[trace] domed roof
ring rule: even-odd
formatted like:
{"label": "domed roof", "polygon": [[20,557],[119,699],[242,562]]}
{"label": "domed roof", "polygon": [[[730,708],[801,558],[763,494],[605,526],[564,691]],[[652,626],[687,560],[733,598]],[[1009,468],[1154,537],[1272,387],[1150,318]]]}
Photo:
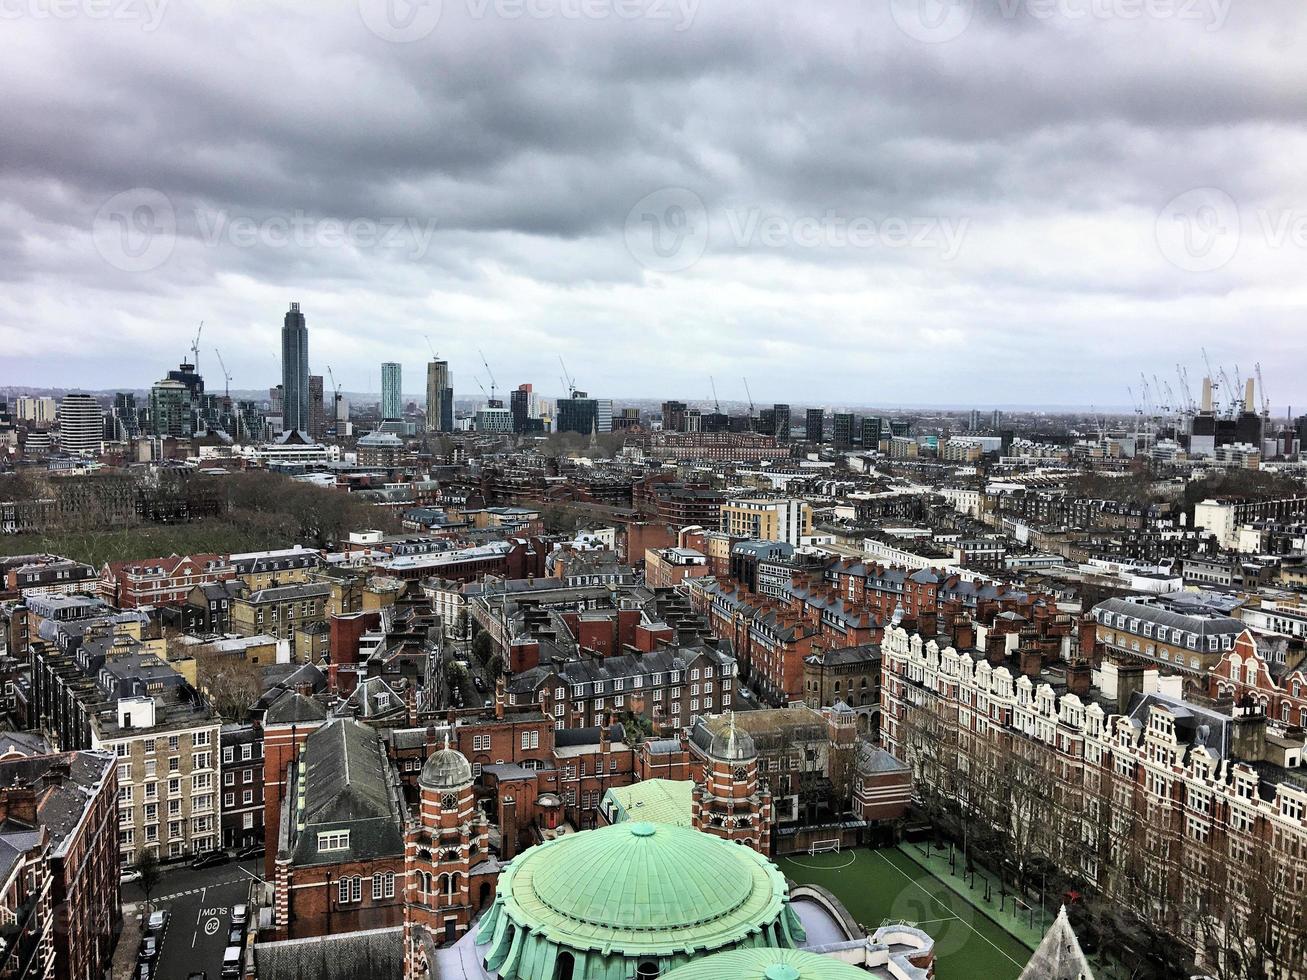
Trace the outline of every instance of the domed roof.
{"label": "domed roof", "polygon": [[[485,960],[507,980],[549,980],[536,975],[535,965],[552,961],[559,947],[571,952],[586,976],[632,976],[637,960],[656,959],[664,972],[704,953],[739,946],[794,946],[804,940],[803,928],[789,903],[785,878],[766,858],[750,848],[688,828],[640,822],[626,823],[563,836],[530,849],[512,862],[500,879],[496,899],[478,934],[478,943],[492,943]],[[528,953],[522,943],[556,948]],[[625,973],[616,961],[631,960]]]}
{"label": "domed roof", "polygon": [[792,980],[867,980],[868,973],[835,958],[801,950],[755,948],[721,953],[699,959],[664,976],[663,980]]}
{"label": "domed roof", "polygon": [[470,762],[457,750],[447,746],[433,753],[425,763],[419,777],[419,786],[424,788],[441,789],[465,786],[473,781],[473,773]]}
{"label": "domed roof", "polygon": [[714,734],[708,750],[709,754],[718,759],[729,761],[744,761],[756,758],[757,752],[754,741],[748,733],[737,728],[732,713],[727,729]]}

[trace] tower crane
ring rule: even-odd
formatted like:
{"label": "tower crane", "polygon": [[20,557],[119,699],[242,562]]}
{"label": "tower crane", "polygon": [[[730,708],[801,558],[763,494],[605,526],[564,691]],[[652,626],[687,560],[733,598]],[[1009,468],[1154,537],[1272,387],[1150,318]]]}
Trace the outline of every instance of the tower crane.
{"label": "tower crane", "polygon": [[224,376],[225,382],[225,397],[230,401],[230,381],[232,377],[226,368],[219,349],[215,348],[215,353],[219,361],[220,367]]}
{"label": "tower crane", "polygon": [[713,397],[716,414],[721,415],[721,409],[720,404],[715,386],[715,381],[710,374],[710,384],[712,388]]}
{"label": "tower crane", "polygon": [[496,381],[483,351],[480,349],[477,349],[490,381],[490,390],[488,398],[492,404],[495,401]]}
{"label": "tower crane", "polygon": [[432,355],[433,360],[438,359],[438,355],[434,348],[430,340],[429,335],[424,334],[424,338],[427,344]]}
{"label": "tower crane", "polygon": [[743,377],[743,381],[746,389],[746,394],[748,398],[749,412],[750,417],[753,416],[755,407],[748,384],[747,377]]}
{"label": "tower crane", "polygon": [[569,397],[571,397],[575,394],[576,388],[574,378],[569,374],[564,361],[560,353],[559,359],[563,374],[562,378]]}
{"label": "tower crane", "polygon": [[204,324],[204,321],[200,321],[199,327],[192,343],[189,348],[193,355],[193,362],[195,370],[198,372],[199,364],[199,348],[201,336]]}

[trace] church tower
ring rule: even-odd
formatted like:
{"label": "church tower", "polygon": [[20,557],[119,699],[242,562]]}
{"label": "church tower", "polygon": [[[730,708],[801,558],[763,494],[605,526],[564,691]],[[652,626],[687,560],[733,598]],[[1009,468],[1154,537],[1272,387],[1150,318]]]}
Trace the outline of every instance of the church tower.
{"label": "church tower", "polygon": [[731,712],[726,731],[714,735],[706,752],[702,782],[696,782],[692,800],[692,822],[696,829],[730,840],[744,843],[765,855],[771,853],[772,797],[770,791],[759,783],[758,755],[752,738],[745,732],[736,728],[734,716]]}
{"label": "church tower", "polygon": [[447,737],[445,747],[429,756],[419,777],[420,801],[418,815],[405,834],[406,888],[404,931],[406,950],[406,980],[416,980],[428,976],[425,948],[452,944],[466,932],[478,908],[490,897],[473,895],[472,868],[487,859],[489,822],[474,803],[472,767],[464,756],[450,746]]}

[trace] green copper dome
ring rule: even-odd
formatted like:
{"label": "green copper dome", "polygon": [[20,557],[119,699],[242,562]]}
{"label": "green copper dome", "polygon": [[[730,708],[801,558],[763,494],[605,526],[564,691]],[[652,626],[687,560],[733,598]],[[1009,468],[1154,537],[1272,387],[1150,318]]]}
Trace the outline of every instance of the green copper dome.
{"label": "green copper dome", "polygon": [[804,941],[803,929],[789,903],[784,877],[766,858],[747,847],[688,828],[648,823],[626,823],[568,835],[529,849],[511,863],[499,879],[497,898],[482,922],[476,941],[485,945],[486,966],[508,980],[568,980],[627,980],[641,963],[654,963],[661,974],[706,953],[742,947],[792,947]]}
{"label": "green copper dome", "polygon": [[869,973],[834,958],[800,950],[786,949],[748,949],[728,952],[700,958],[663,976],[661,980],[867,980]]}

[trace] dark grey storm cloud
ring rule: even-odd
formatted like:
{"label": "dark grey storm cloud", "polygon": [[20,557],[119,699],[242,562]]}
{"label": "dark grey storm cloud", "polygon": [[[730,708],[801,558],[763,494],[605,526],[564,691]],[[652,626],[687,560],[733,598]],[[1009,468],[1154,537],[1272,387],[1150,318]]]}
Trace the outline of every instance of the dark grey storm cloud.
{"label": "dark grey storm cloud", "polygon": [[145,386],[181,357],[200,319],[242,388],[276,382],[276,332],[287,301],[300,300],[309,319],[312,364],[356,390],[375,385],[380,361],[401,360],[416,392],[429,336],[468,390],[483,347],[500,381],[557,389],[559,353],[585,388],[600,394],[707,396],[709,379],[749,375],[756,396],[805,402],[1122,403],[1136,375],[1201,365],[1200,346],[1225,363],[1261,361],[1276,404],[1302,399],[1307,129],[1307,10],[1296,0],[910,0],[808,4],[746,0],[366,0],[331,3],[183,3],[165,0],[0,0],[0,383]]}

